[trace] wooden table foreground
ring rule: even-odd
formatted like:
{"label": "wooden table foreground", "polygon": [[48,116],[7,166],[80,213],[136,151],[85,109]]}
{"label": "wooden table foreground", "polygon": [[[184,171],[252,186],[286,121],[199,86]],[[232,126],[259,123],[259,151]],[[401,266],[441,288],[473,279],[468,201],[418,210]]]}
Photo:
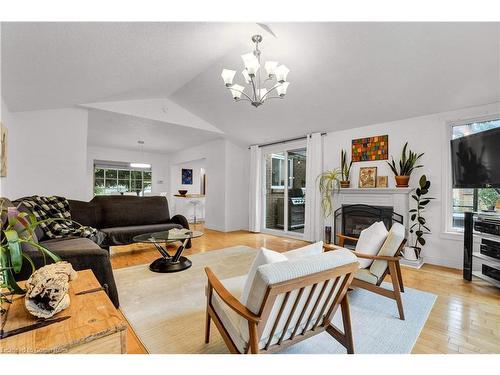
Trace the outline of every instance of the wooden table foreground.
{"label": "wooden table foreground", "polygon": [[[104,291],[100,291],[75,296],[75,293],[101,287],[91,270],[79,271],[76,280],[70,282],[70,295],[71,303],[69,307],[53,317],[71,316],[69,319],[44,327],[0,340],[0,353],[33,353],[112,354],[126,353],[126,323],[122,316],[113,305]],[[37,319],[28,313],[24,305],[24,296],[15,296],[7,314],[4,331],[8,331],[36,323]]]}

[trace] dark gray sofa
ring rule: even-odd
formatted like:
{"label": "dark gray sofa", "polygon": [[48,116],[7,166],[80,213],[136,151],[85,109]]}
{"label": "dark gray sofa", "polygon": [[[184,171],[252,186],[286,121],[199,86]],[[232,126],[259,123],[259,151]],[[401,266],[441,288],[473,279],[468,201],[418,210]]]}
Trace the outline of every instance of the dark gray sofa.
{"label": "dark gray sofa", "polygon": [[[151,197],[117,196],[96,196],[89,202],[69,200],[72,219],[83,225],[94,227],[105,234],[104,241],[100,246],[90,239],[77,237],[70,237],[59,239],[47,239],[39,227],[35,232],[39,243],[73,265],[74,270],[91,269],[100,283],[108,285],[108,294],[115,306],[119,307],[119,300],[112,269],[110,261],[109,246],[124,245],[131,244],[134,236],[140,234],[166,230],[174,228],[190,228],[186,218],[180,215],[170,218],[167,198],[158,196]],[[44,265],[43,255],[34,249],[24,248],[31,256],[37,268]],[[27,278],[32,270],[25,263],[21,272],[15,275],[17,280],[23,280]],[[27,211],[26,207],[20,205],[20,211]],[[12,202],[17,206],[22,199]],[[192,246],[189,242],[188,247]]]}

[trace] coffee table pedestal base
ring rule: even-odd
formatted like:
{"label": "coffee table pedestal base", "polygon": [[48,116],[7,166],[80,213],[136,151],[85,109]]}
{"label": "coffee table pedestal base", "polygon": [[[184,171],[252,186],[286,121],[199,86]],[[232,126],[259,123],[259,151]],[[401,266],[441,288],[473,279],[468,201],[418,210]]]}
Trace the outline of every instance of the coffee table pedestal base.
{"label": "coffee table pedestal base", "polygon": [[172,258],[168,259],[163,257],[155,260],[154,262],[150,264],[149,269],[154,272],[163,273],[169,273],[182,271],[191,267],[192,263],[190,260],[185,257],[181,256],[178,262],[174,262]]}

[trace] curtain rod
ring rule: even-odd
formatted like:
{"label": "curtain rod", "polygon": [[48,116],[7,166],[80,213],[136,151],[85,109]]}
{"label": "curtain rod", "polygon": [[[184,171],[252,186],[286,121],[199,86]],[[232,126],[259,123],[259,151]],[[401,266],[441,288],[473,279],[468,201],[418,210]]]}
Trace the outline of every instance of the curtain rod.
{"label": "curtain rod", "polygon": [[[300,140],[307,139],[307,135],[299,137],[289,139],[272,142],[263,144],[261,144],[255,145],[259,147],[264,147],[273,145],[291,142]],[[326,132],[322,132],[321,135],[322,136],[323,136],[327,134]],[[252,147],[248,147],[249,150]]]}

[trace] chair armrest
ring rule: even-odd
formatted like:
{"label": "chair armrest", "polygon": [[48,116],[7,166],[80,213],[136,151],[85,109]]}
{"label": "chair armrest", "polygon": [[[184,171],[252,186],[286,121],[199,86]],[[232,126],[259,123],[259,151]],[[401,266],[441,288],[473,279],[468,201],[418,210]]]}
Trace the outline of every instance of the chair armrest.
{"label": "chair armrest", "polygon": [[256,323],[261,320],[260,316],[256,315],[245,306],[226,289],[217,277],[209,267],[205,267],[205,271],[207,275],[209,288],[213,288],[224,302],[228,306],[239,315],[249,321]]}
{"label": "chair armrest", "polygon": [[358,241],[358,238],[347,236],[346,236],[342,234],[336,234],[339,240],[339,244],[342,248],[344,245],[345,240],[350,240],[356,242]]}
{"label": "chair armrest", "polygon": [[360,258],[376,260],[395,261],[393,262],[399,261],[399,258],[397,257],[384,256],[374,255],[367,254],[358,252],[351,250],[351,252],[355,255]]}

